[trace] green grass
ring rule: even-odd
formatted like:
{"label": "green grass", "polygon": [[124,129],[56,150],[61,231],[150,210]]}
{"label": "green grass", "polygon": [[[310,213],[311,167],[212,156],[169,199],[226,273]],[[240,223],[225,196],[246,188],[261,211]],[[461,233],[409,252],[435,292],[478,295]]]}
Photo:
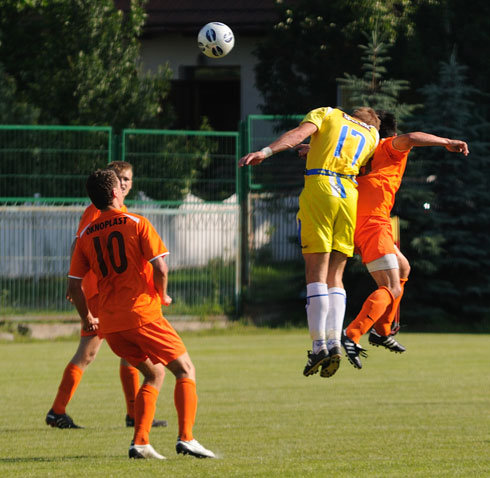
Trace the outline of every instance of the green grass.
{"label": "green grass", "polygon": [[490,477],[490,380],[488,355],[490,340],[489,335],[402,334],[399,339],[409,350],[401,356],[371,346],[363,370],[356,370],[344,359],[338,373],[330,379],[302,376],[309,341],[307,330],[250,330],[238,327],[231,332],[183,334],[197,368],[199,404],[195,435],[201,442],[219,455],[219,460],[200,460],[175,454],[176,416],[173,406],[173,378],[168,375],[158,401],[157,417],[169,420],[169,428],[152,430],[151,441],[156,450],[167,456],[167,462],[129,461],[127,452],[132,432],[123,426],[125,411],[118,375],[118,360],[104,344],[95,362],[89,367],[68,410],[76,422],[86,426],[84,430],[53,430],[44,424],[44,417],[52,402],[64,367],[76,349],[76,342],[4,343],[0,345],[0,475],[7,477],[123,477],[146,476],[191,477],[308,477],[317,476],[354,477]]}

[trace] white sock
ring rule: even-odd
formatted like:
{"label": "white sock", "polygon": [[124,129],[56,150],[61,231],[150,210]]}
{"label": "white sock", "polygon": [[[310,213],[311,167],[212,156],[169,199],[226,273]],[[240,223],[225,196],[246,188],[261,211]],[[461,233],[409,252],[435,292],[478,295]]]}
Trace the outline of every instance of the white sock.
{"label": "white sock", "polygon": [[343,288],[335,287],[328,288],[329,300],[329,308],[326,321],[326,332],[327,346],[328,350],[335,346],[340,347],[340,342],[342,330],[346,307],[346,293]]}
{"label": "white sock", "polygon": [[306,307],[309,331],[313,344],[313,353],[317,353],[322,349],[326,349],[325,335],[327,315],[329,307],[328,292],[328,286],[324,283],[317,282],[313,283],[307,284],[307,302]]}

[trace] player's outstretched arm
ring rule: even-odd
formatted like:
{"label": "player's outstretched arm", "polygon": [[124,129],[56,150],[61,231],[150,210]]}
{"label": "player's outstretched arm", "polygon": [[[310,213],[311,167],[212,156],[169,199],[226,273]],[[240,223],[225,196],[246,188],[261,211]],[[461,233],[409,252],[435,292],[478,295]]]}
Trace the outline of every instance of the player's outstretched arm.
{"label": "player's outstretched arm", "polygon": [[468,145],[464,141],[446,138],[422,132],[413,132],[411,133],[403,134],[395,137],[392,142],[393,147],[401,151],[405,151],[413,147],[436,146],[440,146],[444,147],[449,151],[463,153],[466,157],[469,153]]}
{"label": "player's outstretched arm", "polygon": [[241,158],[238,163],[240,167],[248,165],[258,165],[268,157],[274,154],[294,147],[313,134],[317,131],[317,126],[310,122],[306,122],[282,135],[268,146],[259,151],[249,153]]}

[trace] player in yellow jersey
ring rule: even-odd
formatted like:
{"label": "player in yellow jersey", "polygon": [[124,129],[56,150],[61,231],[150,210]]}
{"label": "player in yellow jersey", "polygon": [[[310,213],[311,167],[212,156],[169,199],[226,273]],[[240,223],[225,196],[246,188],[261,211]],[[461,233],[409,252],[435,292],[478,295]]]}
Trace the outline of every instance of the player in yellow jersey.
{"label": "player in yellow jersey", "polygon": [[330,377],[338,370],[341,358],[341,337],[346,297],[342,279],[347,257],[352,257],[354,249],[354,236],[357,202],[356,175],[373,153],[379,141],[378,129],[380,121],[373,109],[364,107],[356,110],[352,116],[336,108],[322,107],[309,112],[299,126],[285,133],[262,150],[250,153],[240,159],[239,166],[256,165],[271,155],[294,147],[310,136],[310,147],[307,157],[304,188],[299,198],[299,210],[297,216],[298,234],[305,262],[305,272],[307,288],[307,316],[310,335],[313,342],[312,351],[307,351],[308,359],[303,374],[307,376],[317,373],[321,367],[321,377]]}

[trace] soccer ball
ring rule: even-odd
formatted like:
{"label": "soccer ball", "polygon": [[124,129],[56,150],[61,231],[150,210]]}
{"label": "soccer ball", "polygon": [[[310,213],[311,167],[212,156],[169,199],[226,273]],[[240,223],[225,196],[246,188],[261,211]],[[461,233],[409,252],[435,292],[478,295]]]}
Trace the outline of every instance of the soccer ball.
{"label": "soccer ball", "polygon": [[226,25],[219,22],[210,22],[203,27],[199,32],[198,37],[198,45],[202,53],[211,58],[221,58],[228,54],[232,49],[235,41],[233,31]]}

